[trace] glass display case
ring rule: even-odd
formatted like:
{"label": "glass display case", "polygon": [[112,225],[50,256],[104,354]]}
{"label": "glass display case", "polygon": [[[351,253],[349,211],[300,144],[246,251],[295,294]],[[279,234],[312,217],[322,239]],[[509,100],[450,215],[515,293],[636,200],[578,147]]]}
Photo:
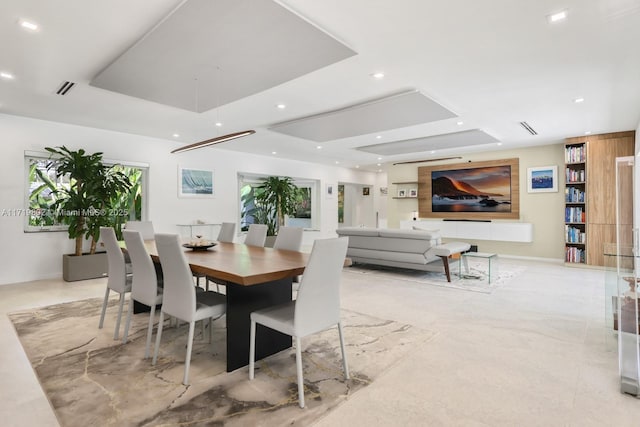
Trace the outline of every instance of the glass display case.
{"label": "glass display case", "polygon": [[638,396],[640,389],[640,353],[638,305],[639,301],[637,288],[638,280],[638,229],[633,226],[633,205],[634,157],[629,157],[616,158],[616,202],[615,257],[615,270],[616,296],[612,299],[613,321],[614,327],[617,331],[620,382],[621,392]]}

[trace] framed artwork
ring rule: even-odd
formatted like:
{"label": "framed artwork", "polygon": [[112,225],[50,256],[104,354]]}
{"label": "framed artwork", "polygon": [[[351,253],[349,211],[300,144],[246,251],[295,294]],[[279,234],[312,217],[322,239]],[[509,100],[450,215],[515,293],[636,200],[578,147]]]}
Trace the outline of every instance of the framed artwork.
{"label": "framed artwork", "polygon": [[383,196],[387,196],[388,194],[388,187],[380,187],[380,194]]}
{"label": "framed artwork", "polygon": [[363,187],[363,196],[369,196],[370,194],[370,188],[368,187]]}
{"label": "framed artwork", "polygon": [[404,189],[399,189],[397,195],[398,193],[398,197],[406,197],[406,190]]}
{"label": "framed artwork", "polygon": [[326,186],[326,190],[325,195],[326,193],[326,198],[333,198],[334,196],[334,188],[333,184],[327,184]]}
{"label": "framed artwork", "polygon": [[554,192],[558,192],[558,169],[556,165],[552,166],[532,167],[527,169],[527,177],[528,193]]}
{"label": "framed artwork", "polygon": [[189,197],[193,198],[206,197],[214,197],[214,172],[210,170],[195,169],[179,167],[178,170],[178,197]]}
{"label": "framed artwork", "polygon": [[413,188],[411,189],[409,189],[408,197],[417,197],[417,189]]}

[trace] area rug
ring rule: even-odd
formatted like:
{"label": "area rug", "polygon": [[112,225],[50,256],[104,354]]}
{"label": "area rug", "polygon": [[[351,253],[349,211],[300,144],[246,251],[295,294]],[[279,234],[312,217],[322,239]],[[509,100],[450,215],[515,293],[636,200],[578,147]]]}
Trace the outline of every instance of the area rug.
{"label": "area rug", "polygon": [[417,346],[432,339],[434,332],[350,311],[342,311],[351,380],[344,380],[337,328],[303,339],[303,351],[306,409],[298,408],[294,349],[286,350],[256,363],[256,379],[248,381],[248,368],[242,368],[230,373],[225,372],[225,340],[224,317],[213,323],[213,340],[208,344],[208,330],[196,337],[191,364],[189,386],[182,385],[188,326],[165,326],[158,364],[152,367],[150,359],[143,359],[148,313],[134,315],[127,345],[113,339],[113,329],[115,324],[116,300],[111,300],[103,329],[98,329],[101,299],[91,299],[9,314],[23,346],[61,425],[65,427],[80,426],[257,426],[308,425],[333,409],[371,382]]}
{"label": "area rug", "polygon": [[469,272],[463,271],[462,277],[458,271],[458,262],[451,263],[451,282],[448,282],[444,273],[374,265],[370,264],[356,264],[342,270],[352,274],[369,275],[386,279],[415,282],[433,286],[490,294],[523,272],[525,267],[512,265],[506,266],[497,265],[497,272],[492,272],[491,283],[488,283],[488,272],[486,263],[469,261]]}

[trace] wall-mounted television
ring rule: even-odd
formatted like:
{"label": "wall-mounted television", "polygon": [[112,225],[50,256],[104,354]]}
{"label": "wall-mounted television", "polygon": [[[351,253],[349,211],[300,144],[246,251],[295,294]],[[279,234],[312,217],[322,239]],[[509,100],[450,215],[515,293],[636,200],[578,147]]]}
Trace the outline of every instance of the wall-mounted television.
{"label": "wall-mounted television", "polygon": [[501,160],[419,167],[418,173],[420,190],[419,217],[435,217],[459,219],[510,219],[519,218],[519,159],[505,159]]}

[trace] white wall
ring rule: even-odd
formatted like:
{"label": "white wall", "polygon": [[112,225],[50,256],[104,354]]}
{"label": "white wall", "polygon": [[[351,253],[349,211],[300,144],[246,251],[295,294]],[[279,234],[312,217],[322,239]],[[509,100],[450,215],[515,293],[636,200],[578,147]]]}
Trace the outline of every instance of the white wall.
{"label": "white wall", "polygon": [[[176,142],[136,135],[0,114],[0,211],[25,208],[24,150],[44,152],[44,147],[64,145],[71,149],[83,148],[90,152],[103,151],[104,158],[126,161],[144,162],[150,164],[149,175],[148,212],[156,231],[181,233],[176,224],[190,222],[199,219],[215,222],[236,221],[239,215],[237,173],[242,172],[309,178],[321,181],[321,190],[328,184],[336,185],[338,181],[366,184],[373,187],[376,181],[376,174],[335,167],[229,151],[219,148],[207,148],[179,154],[169,154],[176,146]],[[3,243],[0,247],[0,284],[14,283],[61,276],[61,254],[72,252],[73,244],[65,232],[23,233],[24,217],[0,216],[0,234]],[[177,165],[214,170],[215,199],[186,199],[177,197]],[[314,238],[334,236],[337,226],[337,198],[320,197],[321,209],[320,231],[305,233],[304,245],[309,245]],[[258,134],[251,138],[260,138]]]}

